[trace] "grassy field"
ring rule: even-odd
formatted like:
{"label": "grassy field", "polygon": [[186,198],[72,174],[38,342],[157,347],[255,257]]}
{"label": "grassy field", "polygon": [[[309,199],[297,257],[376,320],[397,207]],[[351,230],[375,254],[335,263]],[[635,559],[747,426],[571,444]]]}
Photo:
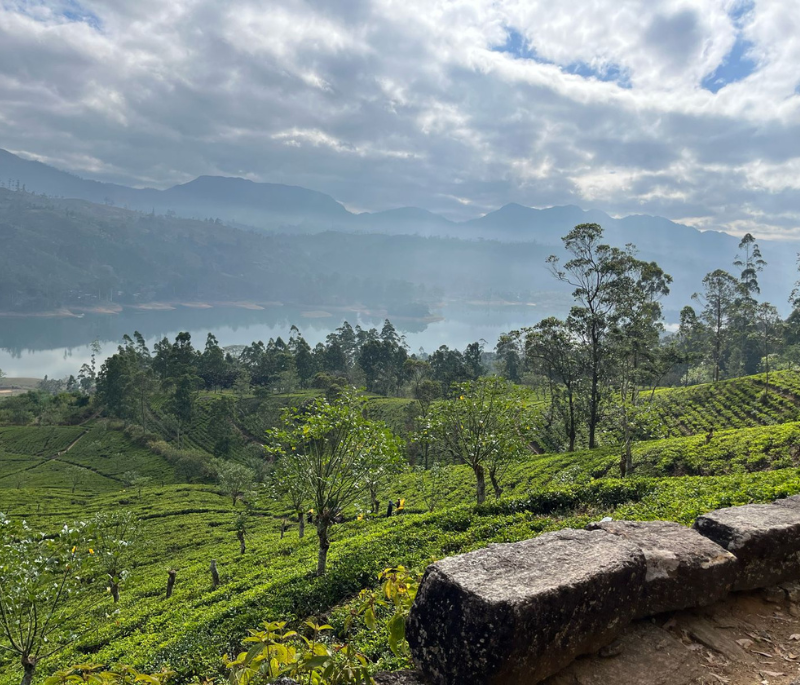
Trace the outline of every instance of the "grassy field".
{"label": "grassy field", "polygon": [[[634,444],[634,477],[618,480],[619,449],[611,447],[556,454],[533,455],[513,465],[504,476],[504,497],[475,507],[473,474],[465,466],[448,466],[440,482],[431,483],[430,475],[408,472],[395,477],[381,498],[406,498],[404,515],[358,519],[358,507],[346,511],[345,522],[335,527],[329,574],[320,580],[313,575],[317,539],[311,526],[302,541],[292,523],[281,538],[282,521],[289,511],[262,487],[250,498],[254,509],[248,523],[247,552],[241,556],[233,522],[240,509],[212,485],[179,484],[170,463],[97,418],[81,426],[0,427],[0,510],[49,531],[97,511],[132,510],[140,518],[143,534],[136,551],[137,564],[123,586],[118,611],[69,650],[42,665],[41,674],[75,662],[126,663],[149,670],[167,664],[178,671],[181,681],[222,674],[221,654],[238,650],[248,630],[270,619],[322,618],[340,630],[350,603],[361,588],[374,585],[379,570],[398,563],[420,571],[433,559],[482,547],[488,543],[521,540],[556,528],[580,527],[597,518],[667,519],[689,524],[698,514],[723,506],[768,501],[800,492],[800,417],[791,412],[793,391],[800,390],[800,375],[784,373],[775,377],[775,401],[760,399],[757,378],[655,393],[666,437]],[[253,443],[286,404],[302,402],[314,393],[248,400],[247,440]],[[358,632],[355,644],[380,668],[397,668],[404,664],[388,650],[385,633]],[[369,410],[394,426],[404,421],[408,400],[373,398]],[[207,453],[211,442],[203,410],[190,434],[192,446]],[[730,414],[716,397],[731,398],[749,396],[762,411],[749,413],[740,399]],[[142,490],[125,487],[123,473],[133,470],[152,479]],[[17,683],[20,672],[0,655],[0,683]],[[175,593],[169,601],[163,598],[168,568],[177,570]],[[209,564],[214,558],[221,572],[222,585],[212,591]],[[699,422],[707,414],[711,425]]]}
{"label": "grassy field", "polygon": [[0,377],[0,402],[3,398],[26,393],[30,390],[36,389],[41,379],[34,378],[12,377]]}

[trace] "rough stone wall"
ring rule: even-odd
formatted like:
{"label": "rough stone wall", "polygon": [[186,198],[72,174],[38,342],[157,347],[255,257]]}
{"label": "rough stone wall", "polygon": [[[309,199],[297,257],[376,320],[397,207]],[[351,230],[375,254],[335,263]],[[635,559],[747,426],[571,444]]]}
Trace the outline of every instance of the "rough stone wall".
{"label": "rough stone wall", "polygon": [[561,531],[518,543],[492,545],[478,551],[445,559],[428,567],[408,621],[407,636],[420,680],[435,685],[532,685],[558,672],[580,655],[594,652],[616,639],[634,619],[670,611],[706,606],[734,591],[761,588],[800,579],[800,496],[768,505],[749,505],[718,510],[699,517],[692,528],[661,521],[646,522],[606,521],[590,525],[586,531]]}

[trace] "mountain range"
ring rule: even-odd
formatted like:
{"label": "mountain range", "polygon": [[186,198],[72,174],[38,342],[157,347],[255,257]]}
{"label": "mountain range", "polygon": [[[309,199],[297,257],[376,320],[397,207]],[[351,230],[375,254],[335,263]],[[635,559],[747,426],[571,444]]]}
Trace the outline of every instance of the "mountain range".
{"label": "mountain range", "polygon": [[[537,209],[511,203],[474,220],[455,222],[419,207],[404,207],[377,212],[353,213],[329,195],[297,186],[255,182],[237,177],[201,176],[189,182],[164,189],[136,188],[84,179],[40,162],[24,159],[0,148],[0,183],[12,188],[18,184],[31,191],[59,198],[72,198],[148,212],[164,213],[171,212],[186,218],[218,218],[226,222],[259,229],[292,233],[343,230],[375,233],[431,235],[473,239],[494,239],[506,241],[530,241],[556,246],[567,230],[578,223],[593,222],[602,224],[610,239],[628,242],[642,240],[651,243],[666,235],[669,241],[697,236],[698,230],[659,217],[633,216],[616,219],[599,210],[585,211],[574,205]],[[707,239],[713,241],[716,234],[711,231]]]}
{"label": "mountain range", "polygon": [[[354,234],[348,241],[355,253],[343,256],[349,267],[365,274],[388,257],[375,248],[383,242],[356,239],[358,234],[459,239],[466,242],[489,241],[530,244],[520,252],[527,256],[531,290],[543,287],[549,277],[543,269],[544,258],[561,247],[560,238],[578,223],[593,222],[601,224],[610,243],[618,245],[635,243],[642,258],[658,261],[676,280],[669,306],[686,305],[693,291],[700,290],[702,275],[716,268],[730,269],[738,248],[738,238],[718,231],[702,231],[657,216],[639,215],[616,218],[596,209],[585,210],[573,205],[537,209],[511,203],[474,220],[455,222],[421,208],[405,207],[370,213],[354,213],[327,194],[296,186],[255,182],[241,178],[206,176],[162,190],[130,187],[84,179],[70,173],[0,150],[0,185],[13,189],[18,187],[54,198],[70,198],[151,214],[200,219],[218,219],[230,227],[296,238],[329,232]],[[503,275],[509,264],[495,264],[491,260],[507,250],[453,245],[449,251],[438,243],[435,251],[437,260],[462,253],[469,254],[469,260],[446,271],[460,283],[485,282],[489,273],[497,280],[491,291],[519,290],[525,273],[517,273],[513,287],[505,287]],[[795,280],[795,243],[770,241],[760,245],[769,266],[761,277],[765,297],[783,306]],[[413,274],[419,271],[419,264],[428,264],[425,279],[428,285],[441,285],[430,271],[435,268],[425,251],[432,243],[412,242],[403,244],[408,256],[405,268],[412,283],[421,283]],[[521,264],[513,265],[517,271],[527,268]]]}

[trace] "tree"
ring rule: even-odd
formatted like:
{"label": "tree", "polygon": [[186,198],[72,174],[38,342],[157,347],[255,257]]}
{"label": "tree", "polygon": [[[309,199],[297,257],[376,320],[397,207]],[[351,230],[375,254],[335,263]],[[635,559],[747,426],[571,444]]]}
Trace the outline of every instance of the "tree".
{"label": "tree", "polygon": [[215,457],[227,457],[235,446],[237,439],[237,433],[234,423],[235,400],[228,396],[223,396],[214,401],[209,412],[208,432],[214,442],[212,450]]}
{"label": "tree", "polygon": [[664,328],[662,322],[662,309],[659,301],[662,296],[668,294],[671,277],[666,274],[654,263],[638,263],[634,282],[628,287],[621,288],[617,294],[618,300],[609,335],[610,356],[609,361],[613,368],[612,386],[615,391],[613,395],[624,450],[620,463],[620,470],[623,477],[632,469],[632,444],[634,427],[641,414],[640,389],[647,386],[652,379],[661,377],[664,372],[660,367],[659,340]]}
{"label": "tree", "polygon": [[558,257],[551,255],[547,261],[551,271],[557,279],[572,286],[575,304],[571,309],[567,322],[574,333],[586,347],[589,381],[588,416],[589,448],[596,447],[596,432],[601,416],[601,401],[609,367],[606,362],[609,354],[608,334],[616,319],[620,315],[626,300],[636,288],[663,294],[668,293],[669,278],[653,263],[646,263],[635,258],[632,244],[624,250],[601,243],[603,232],[598,224],[580,224],[561,240],[572,258],[562,265]]}
{"label": "tree", "polygon": [[182,435],[186,426],[190,424],[194,416],[195,406],[199,389],[202,384],[202,380],[194,375],[188,373],[169,379],[168,383],[172,391],[166,403],[165,408],[174,419],[177,426],[177,440],[179,449],[182,445]]}
{"label": "tree", "polygon": [[254,475],[251,469],[239,463],[230,461],[218,460],[214,463],[217,480],[223,492],[231,498],[234,506],[238,500],[244,498],[251,489],[254,481]]}
{"label": "tree", "polygon": [[760,346],[754,325],[756,316],[757,296],[760,292],[758,274],[766,267],[766,262],[763,258],[758,244],[749,232],[742,239],[739,244],[740,253],[735,256],[734,265],[740,269],[739,287],[734,299],[731,315],[731,347],[727,365],[728,375],[751,374],[757,372]]}
{"label": "tree", "polygon": [[526,418],[527,404],[520,392],[504,380],[497,378],[487,378],[476,381],[470,381],[456,386],[454,399],[441,401],[433,405],[428,429],[440,452],[453,462],[468,465],[475,475],[477,504],[485,502],[486,476],[488,475],[498,499],[502,493],[500,481],[504,471],[512,461],[530,451],[529,444],[526,438]]}
{"label": "tree", "polygon": [[783,322],[776,308],[767,302],[756,305],[756,326],[758,333],[761,350],[762,365],[765,373],[764,398],[769,394],[770,356],[782,340],[783,329]]}
{"label": "tree", "polygon": [[744,292],[751,298],[760,293],[760,287],[758,281],[758,275],[766,265],[766,261],[763,258],[758,244],[750,233],[746,233],[741,240],[738,246],[739,250],[743,251],[743,255],[737,255],[733,264],[741,269],[740,279]]}
{"label": "tree", "polygon": [[524,354],[521,349],[522,331],[515,330],[500,336],[496,348],[497,357],[501,364],[501,374],[510,381],[518,384],[521,380],[521,375]]}
{"label": "tree", "polygon": [[251,389],[251,376],[249,372],[246,368],[243,367],[238,370],[234,383],[233,390],[239,400],[240,400],[250,393]]}
{"label": "tree", "polygon": [[282,425],[268,432],[267,448],[278,460],[278,467],[288,482],[297,481],[307,490],[309,499],[316,513],[316,524],[319,543],[317,575],[325,574],[330,543],[330,529],[335,520],[347,506],[354,504],[361,495],[370,471],[400,460],[400,443],[383,424],[365,418],[365,401],[354,388],[345,388],[337,399],[317,398],[304,408],[288,407],[282,414]]}
{"label": "tree", "polygon": [[276,444],[264,446],[271,457],[278,457],[275,467],[271,473],[271,487],[276,498],[283,497],[288,501],[298,522],[298,537],[303,540],[305,532],[305,521],[306,513],[311,497],[311,490],[308,480],[297,477],[295,465],[291,459],[280,458],[282,446]]}
{"label": "tree", "polygon": [[311,348],[302,335],[297,327],[293,325],[290,330],[290,337],[288,345],[289,350],[293,356],[296,371],[302,388],[306,388],[318,370],[315,356],[313,354]]}
{"label": "tree", "polygon": [[713,379],[716,383],[720,378],[724,349],[730,318],[734,311],[735,299],[740,290],[736,279],[724,270],[718,269],[704,276],[703,283],[704,289],[703,293],[695,293],[692,298],[698,300],[703,306],[701,317],[708,328],[710,340],[710,355],[713,366]]}
{"label": "tree", "polygon": [[447,396],[452,390],[452,386],[456,383],[464,382],[470,379],[466,366],[463,354],[458,350],[452,350],[443,344],[429,358],[432,379],[440,383],[442,396]]}
{"label": "tree", "polygon": [[430,456],[431,438],[427,428],[429,421],[429,414],[432,403],[440,397],[441,387],[439,383],[426,378],[422,380],[413,387],[413,394],[415,401],[415,405],[408,405],[412,411],[411,418],[414,429],[412,444],[416,445],[420,452],[424,467],[428,469]]}
{"label": "tree", "polygon": [[134,470],[123,472],[122,479],[126,486],[136,489],[138,498],[141,499],[142,489],[152,481],[151,477],[142,475],[138,472]]}
{"label": "tree", "polygon": [[97,567],[88,525],[65,526],[53,536],[32,530],[25,522],[12,521],[0,514],[0,649],[17,657],[23,670],[21,685],[31,685],[38,663],[61,651],[85,635],[95,624],[91,612],[103,596],[89,582]]}
{"label": "tree", "polygon": [[704,341],[707,331],[702,321],[691,306],[686,305],[681,311],[679,327],[676,335],[678,351],[681,357],[681,363],[685,365],[684,385],[688,386],[690,373],[692,366],[703,358]]}
{"label": "tree", "polygon": [[437,461],[434,461],[429,468],[418,467],[416,470],[417,478],[417,492],[424,502],[428,512],[433,512],[446,491],[446,483],[448,474],[446,468]]}
{"label": "tree", "polygon": [[204,352],[200,356],[198,366],[198,374],[203,380],[207,388],[217,390],[224,381],[227,371],[227,365],[224,352],[220,346],[217,339],[212,333],[208,333]]}
{"label": "tree", "polygon": [[559,393],[553,387],[550,394],[552,406],[560,411],[563,415],[568,443],[568,451],[574,451],[577,437],[581,385],[584,361],[577,339],[565,323],[553,317],[541,321],[534,327],[526,330],[525,345],[527,358],[540,363],[548,380],[563,390]]}
{"label": "tree", "polygon": [[123,510],[115,512],[103,512],[96,514],[90,522],[93,537],[94,551],[99,567],[108,579],[109,584],[108,588],[115,604],[119,601],[121,584],[128,576],[135,559],[136,551],[136,546],[139,540],[139,524],[137,518],[132,512]]}

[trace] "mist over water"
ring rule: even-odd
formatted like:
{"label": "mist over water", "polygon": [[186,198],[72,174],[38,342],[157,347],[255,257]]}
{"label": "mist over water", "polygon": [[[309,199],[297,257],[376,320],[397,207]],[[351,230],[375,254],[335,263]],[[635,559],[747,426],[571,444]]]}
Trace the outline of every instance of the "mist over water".
{"label": "mist over water", "polygon": [[[261,340],[265,343],[271,338],[289,339],[291,326],[295,324],[312,347],[345,321],[363,328],[381,327],[385,318],[352,311],[330,311],[322,312],[279,307],[256,310],[229,308],[199,309],[181,307],[168,311],[146,311],[126,309],[117,314],[62,318],[30,317],[0,318],[0,367],[9,377],[62,378],[77,373],[83,363],[91,358],[90,344],[97,339],[101,345],[101,360],[115,352],[124,335],[139,331],[146,339],[149,346],[166,336],[171,340],[181,331],[190,331],[194,347],[203,350],[207,333],[214,334],[222,346],[245,345]],[[542,318],[558,312],[530,305],[492,306],[453,304],[444,307],[437,312],[443,319],[432,322],[392,319],[392,323],[405,338],[411,353],[417,353],[422,347],[428,354],[442,345],[460,349],[475,341],[483,341],[487,350],[493,349],[500,334],[516,328],[533,325]]]}

